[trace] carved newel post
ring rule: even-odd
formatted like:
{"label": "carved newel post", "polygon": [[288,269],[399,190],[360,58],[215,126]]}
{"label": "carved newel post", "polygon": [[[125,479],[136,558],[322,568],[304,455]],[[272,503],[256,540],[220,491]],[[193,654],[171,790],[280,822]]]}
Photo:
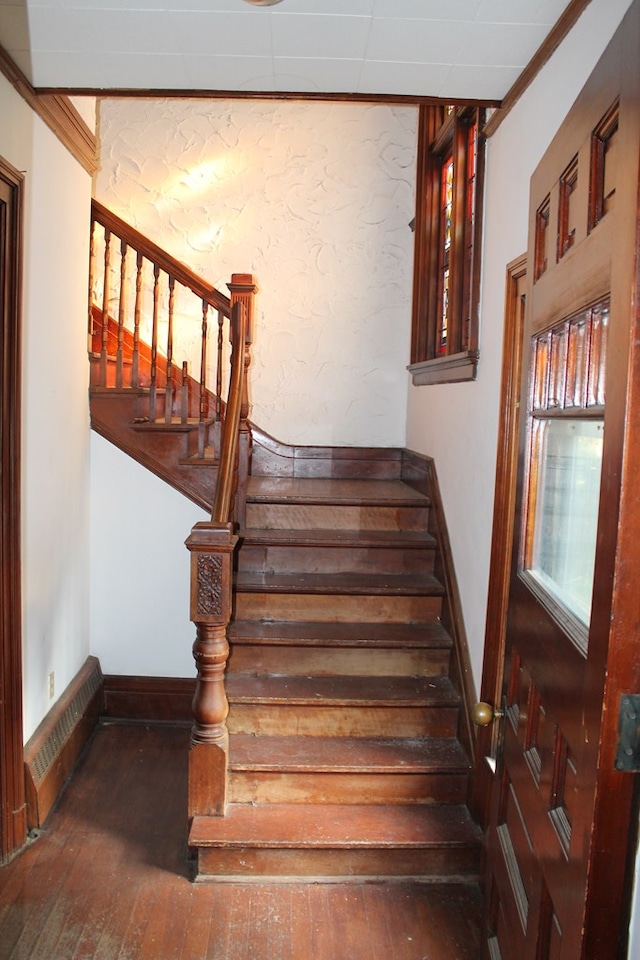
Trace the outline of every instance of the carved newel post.
{"label": "carved newel post", "polygon": [[197,635],[192,649],[197,668],[197,681],[193,704],[194,725],[192,731],[189,760],[188,816],[225,814],[228,759],[228,733],[226,722],[228,707],[224,683],[224,676],[229,650],[226,633],[231,614],[233,549],[237,540],[231,525],[202,522],[195,525],[186,543],[191,553],[191,578],[190,617],[196,626]]}

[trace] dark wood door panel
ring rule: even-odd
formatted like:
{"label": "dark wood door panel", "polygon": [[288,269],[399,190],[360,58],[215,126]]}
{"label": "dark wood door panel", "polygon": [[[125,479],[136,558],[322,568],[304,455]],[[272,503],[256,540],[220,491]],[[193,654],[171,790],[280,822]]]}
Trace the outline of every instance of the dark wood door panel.
{"label": "dark wood door panel", "polygon": [[640,272],[638,184],[640,72],[640,0],[636,0],[545,155],[531,180],[528,259],[531,265],[526,308],[520,400],[521,420],[515,502],[514,537],[503,668],[505,709],[487,835],[486,884],[488,907],[485,955],[504,960],[607,960],[623,955],[625,911],[631,889],[627,850],[634,849],[637,828],[632,777],[614,769],[620,693],[640,691],[640,664],[637,653],[637,572],[640,567],[640,506],[634,493],[640,461],[640,311],[635,293]]}

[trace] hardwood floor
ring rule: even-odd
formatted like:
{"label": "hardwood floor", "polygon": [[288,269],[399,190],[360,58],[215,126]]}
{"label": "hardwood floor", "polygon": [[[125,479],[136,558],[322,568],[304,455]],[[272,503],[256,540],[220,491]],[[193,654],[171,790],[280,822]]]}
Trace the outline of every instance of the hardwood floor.
{"label": "hardwood floor", "polygon": [[62,799],[49,818],[42,833],[16,860],[0,869],[0,960],[221,960],[477,960],[479,953],[480,894],[475,886],[458,884],[362,883],[192,884],[187,856],[186,787],[188,731],[184,728],[110,724],[99,727]]}

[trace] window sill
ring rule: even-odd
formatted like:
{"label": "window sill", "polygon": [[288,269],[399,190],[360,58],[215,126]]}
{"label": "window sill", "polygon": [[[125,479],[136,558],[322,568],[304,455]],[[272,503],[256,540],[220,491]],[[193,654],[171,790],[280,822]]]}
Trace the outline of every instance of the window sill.
{"label": "window sill", "polygon": [[459,353],[411,364],[407,368],[411,374],[414,386],[471,381],[475,380],[479,355],[477,351],[465,351]]}

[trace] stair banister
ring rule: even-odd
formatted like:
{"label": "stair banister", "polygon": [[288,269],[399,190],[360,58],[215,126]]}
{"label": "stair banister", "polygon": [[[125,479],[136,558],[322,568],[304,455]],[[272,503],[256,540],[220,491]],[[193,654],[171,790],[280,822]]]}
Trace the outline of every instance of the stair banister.
{"label": "stair banister", "polygon": [[197,681],[192,707],[194,720],[189,755],[188,816],[225,815],[228,772],[228,732],[226,724],[228,704],[223,680],[229,652],[227,628],[231,618],[233,554],[237,540],[234,530],[238,515],[244,511],[248,468],[248,443],[249,439],[247,378],[250,338],[249,322],[255,288],[251,275],[233,275],[231,285],[231,373],[221,443],[218,472],[211,521],[195,525],[186,543],[191,555],[191,618],[196,626],[196,639],[192,648],[197,668]]}

